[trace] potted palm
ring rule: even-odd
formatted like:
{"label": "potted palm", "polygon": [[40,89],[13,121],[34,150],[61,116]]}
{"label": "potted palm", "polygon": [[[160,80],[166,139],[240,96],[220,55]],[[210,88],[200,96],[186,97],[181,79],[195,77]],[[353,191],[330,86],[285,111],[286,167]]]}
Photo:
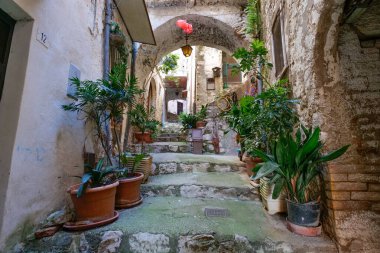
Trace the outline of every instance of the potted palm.
{"label": "potted palm", "polygon": [[116,194],[116,208],[127,208],[135,206],[141,203],[142,199],[140,191],[140,186],[144,177],[144,174],[140,172],[136,172],[136,170],[142,160],[144,159],[145,155],[143,154],[133,155],[125,153],[121,155],[121,163],[123,167],[122,169],[118,170],[117,176],[118,174],[119,183]]}
{"label": "potted palm", "polygon": [[[103,149],[105,158],[100,159],[95,168],[90,168],[82,177],[82,184],[69,187],[69,192],[73,201],[76,215],[76,221],[80,223],[86,221],[90,222],[88,226],[99,225],[106,224],[114,220],[108,216],[117,217],[117,212],[114,212],[116,188],[119,183],[109,180],[114,171],[110,140],[110,133],[105,131],[111,121],[115,125],[121,122],[127,104],[132,103],[135,95],[142,92],[136,87],[136,79],[132,77],[126,78],[126,64],[119,64],[112,69],[107,80],[100,79],[95,81],[81,81],[75,77],[71,80],[76,87],[76,101],[62,106],[63,110],[76,112],[85,122],[91,126],[90,130]],[[68,229],[85,229],[87,225],[75,224],[68,224]],[[114,137],[118,146],[118,150],[120,150],[119,139],[116,129],[114,129]],[[82,209],[95,210],[97,214],[86,214]],[[107,191],[107,197],[114,200],[105,201],[105,197],[100,196],[105,191]],[[97,204],[97,198],[107,204],[107,207]],[[95,209],[103,209],[108,215],[103,215],[101,211]]]}
{"label": "potted palm", "polygon": [[274,186],[274,190],[272,195],[273,199],[278,198],[284,190],[287,199],[288,219],[288,226],[292,231],[306,235],[316,235],[320,233],[320,201],[323,184],[323,164],[339,157],[345,153],[349,145],[344,146],[325,155],[320,154],[324,145],[320,140],[320,128],[318,127],[313,130],[300,127],[297,132],[295,138],[290,134],[283,135],[275,143],[273,147],[272,154],[268,154],[258,149],[253,149],[254,154],[261,158],[264,162],[256,166],[257,172],[255,179],[262,178],[273,173],[273,176],[270,181]]}

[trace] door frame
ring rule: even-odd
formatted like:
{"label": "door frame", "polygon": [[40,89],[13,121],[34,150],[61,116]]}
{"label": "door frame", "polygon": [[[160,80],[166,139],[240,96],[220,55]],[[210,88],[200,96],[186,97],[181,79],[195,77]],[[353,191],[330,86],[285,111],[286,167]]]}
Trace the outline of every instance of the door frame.
{"label": "door frame", "polygon": [[3,72],[3,76],[0,76],[0,102],[1,100],[4,87],[6,71],[9,58],[9,55],[12,41],[13,33],[16,22],[15,20],[11,18],[8,14],[1,9],[0,10],[0,21],[1,21],[9,25],[10,29],[9,33],[8,40],[6,43],[4,61],[4,63],[0,65],[1,68],[4,68]]}

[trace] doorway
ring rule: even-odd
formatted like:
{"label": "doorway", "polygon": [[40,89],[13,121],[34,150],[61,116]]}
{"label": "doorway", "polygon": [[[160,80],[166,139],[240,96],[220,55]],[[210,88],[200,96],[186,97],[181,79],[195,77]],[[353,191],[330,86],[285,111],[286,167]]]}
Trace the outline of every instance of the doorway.
{"label": "doorway", "polygon": [[0,9],[0,100],[1,100],[3,88],[4,86],[5,76],[7,65],[10,49],[14,27],[14,26],[16,22],[10,16]]}

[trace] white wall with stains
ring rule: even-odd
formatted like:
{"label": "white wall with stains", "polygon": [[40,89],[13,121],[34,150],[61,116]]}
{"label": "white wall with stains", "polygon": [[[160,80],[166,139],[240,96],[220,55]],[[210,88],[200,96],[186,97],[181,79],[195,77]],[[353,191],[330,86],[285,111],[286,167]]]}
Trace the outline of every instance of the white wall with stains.
{"label": "white wall with stains", "polygon": [[[2,99],[0,103],[0,195],[0,249],[4,248],[6,242],[10,244],[31,232],[30,228],[50,212],[62,207],[63,203],[69,203],[65,189],[76,181],[72,176],[82,174],[83,168],[82,150],[85,138],[84,123],[73,113],[62,111],[61,105],[73,101],[66,94],[70,64],[77,66],[81,72],[81,79],[96,79],[102,76],[103,34],[103,25],[102,21],[104,0],[93,1],[89,0],[79,1],[75,0],[57,1],[1,0],[0,7],[17,21],[13,38]],[[37,40],[42,32],[46,35],[45,45]],[[95,12],[95,1],[97,4]]]}

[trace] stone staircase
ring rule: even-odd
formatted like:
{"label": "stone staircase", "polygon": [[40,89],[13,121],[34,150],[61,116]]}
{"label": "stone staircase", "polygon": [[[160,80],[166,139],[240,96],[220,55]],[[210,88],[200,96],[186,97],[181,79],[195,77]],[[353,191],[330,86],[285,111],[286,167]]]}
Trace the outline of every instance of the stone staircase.
{"label": "stone staircase", "polygon": [[[155,137],[154,142],[149,144],[144,144],[147,151],[151,153],[187,153],[191,152],[191,148],[190,143],[186,142],[187,134],[181,131],[182,126],[178,123],[165,123],[159,134]],[[133,150],[141,150],[141,144],[133,144],[129,147]]]}
{"label": "stone staircase", "polygon": [[142,185],[144,200],[142,204],[134,208],[119,211],[120,215],[118,220],[107,226],[83,232],[73,233],[61,231],[49,238],[28,241],[25,245],[19,245],[17,252],[39,253],[46,252],[95,252],[99,253],[108,252],[134,252],[138,253],[159,252],[175,252],[186,253],[207,252],[230,253],[257,252],[337,252],[335,246],[331,240],[325,236],[314,238],[303,237],[293,234],[286,229],[284,217],[279,215],[270,216],[264,210],[258,196],[258,191],[250,185],[248,176],[241,173],[243,165],[236,156],[200,155],[168,153],[152,154],[154,164],[151,176],[147,184]]}

